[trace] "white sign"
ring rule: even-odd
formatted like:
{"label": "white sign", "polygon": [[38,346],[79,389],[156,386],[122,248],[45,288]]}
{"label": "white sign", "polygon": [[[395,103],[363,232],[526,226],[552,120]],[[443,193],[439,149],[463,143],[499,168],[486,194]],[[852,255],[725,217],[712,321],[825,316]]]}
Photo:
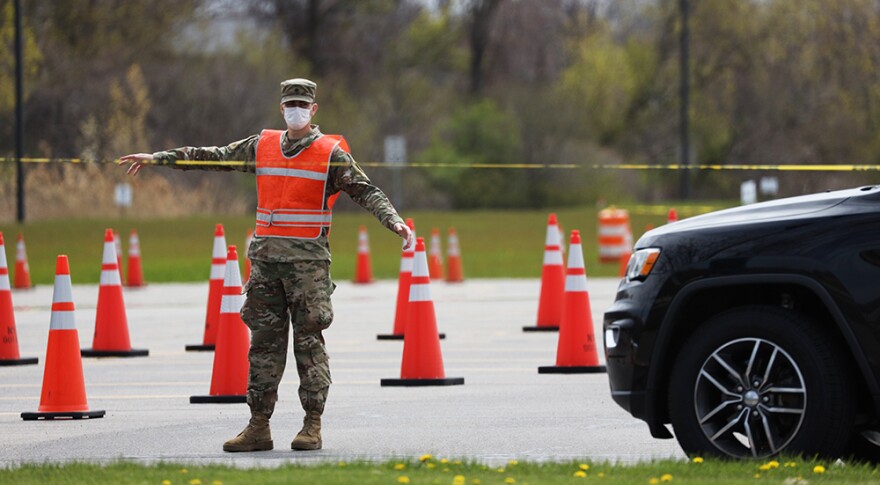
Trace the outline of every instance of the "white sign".
{"label": "white sign", "polygon": [[115,204],[120,207],[131,207],[132,203],[132,186],[128,183],[120,183],[115,186]]}
{"label": "white sign", "polygon": [[406,160],[406,138],[401,135],[394,135],[385,137],[384,145],[385,163],[392,165],[399,166],[406,165],[407,161]]}
{"label": "white sign", "polygon": [[749,180],[741,183],[741,204],[743,205],[752,204],[757,202],[757,186],[754,180]]}
{"label": "white sign", "polygon": [[768,176],[766,177],[761,177],[759,185],[761,194],[774,196],[778,194],[779,185],[778,178],[773,176]]}

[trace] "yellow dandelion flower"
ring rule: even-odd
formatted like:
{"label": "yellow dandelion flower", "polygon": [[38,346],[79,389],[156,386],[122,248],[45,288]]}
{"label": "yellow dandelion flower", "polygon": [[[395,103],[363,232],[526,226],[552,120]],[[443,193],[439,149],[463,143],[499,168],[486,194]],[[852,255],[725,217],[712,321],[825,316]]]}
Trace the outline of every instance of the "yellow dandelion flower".
{"label": "yellow dandelion flower", "polygon": [[648,481],[650,485],[656,485],[660,483],[658,478],[655,477],[653,477]]}
{"label": "yellow dandelion flower", "polygon": [[166,479],[162,481],[162,485],[171,485],[171,481]]}
{"label": "yellow dandelion flower", "polygon": [[479,479],[473,479],[471,482],[472,485],[481,485],[481,480]]}
{"label": "yellow dandelion flower", "polygon": [[513,460],[509,460],[508,465],[514,466],[518,465],[518,461],[514,459]]}
{"label": "yellow dandelion flower", "polygon": [[397,470],[402,470],[405,468],[405,464],[401,463],[397,463],[394,465],[394,469]]}
{"label": "yellow dandelion flower", "polygon": [[760,473],[756,473],[754,476],[755,479],[759,479],[761,476],[761,474]]}
{"label": "yellow dandelion flower", "polygon": [[768,464],[764,464],[760,466],[759,465],[759,470],[762,471],[767,471],[771,469],[770,465]]}
{"label": "yellow dandelion flower", "polygon": [[444,467],[442,470],[442,472],[448,472],[451,470],[447,467]]}
{"label": "yellow dandelion flower", "polygon": [[695,463],[699,464],[704,462],[704,460],[703,458],[698,456],[699,457],[694,457],[692,461]]}
{"label": "yellow dandelion flower", "polygon": [[180,473],[183,474],[187,474],[188,472],[189,471],[185,468],[184,468],[180,470]]}
{"label": "yellow dandelion flower", "polygon": [[506,477],[504,481],[507,484],[512,484],[516,483],[516,480],[514,478],[510,477]]}
{"label": "yellow dandelion flower", "polygon": [[797,466],[797,463],[793,462],[786,462],[784,465],[784,467],[789,468],[789,467],[793,468]]}
{"label": "yellow dandelion flower", "polygon": [[452,463],[455,465],[461,465],[462,463],[462,461],[460,460],[456,460]]}
{"label": "yellow dandelion flower", "polygon": [[669,482],[673,480],[673,475],[666,473],[668,474],[663,474],[660,479],[661,479],[662,482]]}
{"label": "yellow dandelion flower", "polygon": [[410,482],[410,481],[409,477],[405,476],[401,476],[397,478],[398,483],[405,484],[409,484]]}
{"label": "yellow dandelion flower", "polygon": [[604,472],[600,472],[596,475],[600,478],[604,478],[605,476]]}
{"label": "yellow dandelion flower", "polygon": [[201,485],[202,483],[200,479],[193,479],[189,481],[189,484],[192,485]]}
{"label": "yellow dandelion flower", "polygon": [[449,462],[449,460],[445,458],[444,458],[440,460],[440,463],[443,464],[448,464]]}
{"label": "yellow dandelion flower", "polygon": [[587,476],[585,472],[580,470],[574,472],[573,476],[579,478],[584,478]]}
{"label": "yellow dandelion flower", "polygon": [[343,467],[347,466],[347,463],[344,461],[340,461],[338,464],[339,467]]}
{"label": "yellow dandelion flower", "polygon": [[430,463],[430,462],[426,464],[426,466],[428,469],[432,469],[436,468],[437,465],[434,463]]}
{"label": "yellow dandelion flower", "polygon": [[773,460],[767,463],[767,465],[771,468],[778,468],[780,465],[778,461]]}
{"label": "yellow dandelion flower", "polygon": [[216,480],[215,479],[212,483],[212,485],[222,485],[222,481]]}
{"label": "yellow dandelion flower", "polygon": [[587,464],[579,464],[579,468],[580,470],[585,471],[589,470],[590,466]]}
{"label": "yellow dandelion flower", "polygon": [[820,474],[825,473],[826,469],[824,466],[820,465],[816,465],[813,469],[813,472],[817,474]]}
{"label": "yellow dandelion flower", "polygon": [[495,470],[499,473],[504,473],[505,471],[506,470],[502,467]]}
{"label": "yellow dandelion flower", "polygon": [[433,458],[431,454],[424,454],[418,459],[422,462],[424,462],[432,459]]}
{"label": "yellow dandelion flower", "polygon": [[465,485],[465,477],[462,475],[455,475],[453,479],[453,485]]}

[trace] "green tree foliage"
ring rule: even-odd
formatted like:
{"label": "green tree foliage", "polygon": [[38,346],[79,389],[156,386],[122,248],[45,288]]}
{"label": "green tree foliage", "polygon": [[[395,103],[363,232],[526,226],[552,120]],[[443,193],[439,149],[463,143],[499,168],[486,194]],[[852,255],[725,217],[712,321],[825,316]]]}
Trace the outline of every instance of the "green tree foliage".
{"label": "green tree foliage", "polygon": [[418,158],[428,163],[441,164],[450,167],[443,170],[432,171],[432,176],[437,186],[451,195],[453,207],[460,208],[502,207],[507,208],[529,207],[531,203],[527,198],[527,173],[521,170],[478,167],[482,164],[517,164],[522,162],[519,126],[515,119],[501,110],[491,100],[483,100],[458,109],[447,124],[436,132],[431,144]]}

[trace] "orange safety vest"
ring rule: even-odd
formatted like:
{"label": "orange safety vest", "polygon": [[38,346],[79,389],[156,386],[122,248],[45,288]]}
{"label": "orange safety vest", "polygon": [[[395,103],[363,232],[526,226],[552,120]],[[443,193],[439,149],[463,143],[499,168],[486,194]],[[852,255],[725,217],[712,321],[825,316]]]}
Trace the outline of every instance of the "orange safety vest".
{"label": "orange safety vest", "polygon": [[329,230],[332,218],[332,209],[339,192],[327,197],[325,206],[325,194],[331,155],[337,145],[348,153],[348,145],[340,135],[322,135],[312,142],[310,146],[291,157],[284,156],[281,147],[283,130],[262,130],[257,146],[256,159],[257,193],[258,197],[255,235],[259,237],[279,237],[305,239],[317,239],[325,227]]}

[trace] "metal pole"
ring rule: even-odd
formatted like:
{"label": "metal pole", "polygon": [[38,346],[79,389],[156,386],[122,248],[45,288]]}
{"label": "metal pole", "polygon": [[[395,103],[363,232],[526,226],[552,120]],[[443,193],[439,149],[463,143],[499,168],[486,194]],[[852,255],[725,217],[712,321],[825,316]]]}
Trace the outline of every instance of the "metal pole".
{"label": "metal pole", "polygon": [[689,76],[689,0],[679,0],[682,25],[680,39],[680,122],[681,164],[684,168],[680,171],[680,197],[687,200],[690,196],[690,180],[689,176],[690,154],[689,125],[689,94],[690,89]]}
{"label": "metal pole", "polygon": [[23,46],[22,35],[21,4],[20,0],[14,0],[15,18],[15,55],[16,59],[15,82],[16,123],[15,144],[17,197],[17,221],[22,224],[25,218],[24,197],[24,178],[22,161],[24,148],[24,122],[23,99]]}

